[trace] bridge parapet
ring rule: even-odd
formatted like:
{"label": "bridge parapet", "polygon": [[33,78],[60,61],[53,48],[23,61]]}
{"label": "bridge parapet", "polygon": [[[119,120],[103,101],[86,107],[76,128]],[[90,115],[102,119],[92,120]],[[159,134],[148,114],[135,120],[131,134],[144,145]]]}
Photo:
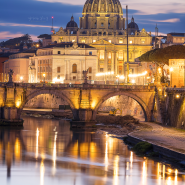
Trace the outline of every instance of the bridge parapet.
{"label": "bridge parapet", "polygon": [[91,84],[86,84],[85,86],[82,84],[55,84],[39,83],[15,83],[16,88],[17,87],[28,88],[26,87],[35,88],[41,88],[39,87],[48,88],[66,88],[78,88],[95,89],[117,89],[134,90],[155,90],[155,86],[151,86],[137,85],[107,85]]}

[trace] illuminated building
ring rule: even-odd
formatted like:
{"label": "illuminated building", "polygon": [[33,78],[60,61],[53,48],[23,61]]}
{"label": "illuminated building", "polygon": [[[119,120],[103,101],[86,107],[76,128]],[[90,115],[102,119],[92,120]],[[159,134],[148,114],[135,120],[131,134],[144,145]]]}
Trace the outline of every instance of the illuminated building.
{"label": "illuminated building", "polygon": [[[126,65],[127,59],[127,52],[126,47],[127,41],[125,25],[125,19],[123,15],[122,7],[119,0],[112,1],[104,0],[101,1],[97,0],[93,0],[91,1],[87,0],[83,8],[82,17],[80,17],[79,27],[77,30],[77,24],[74,20],[74,18],[72,15],[71,21],[67,24],[66,29],[60,28],[59,31],[52,33],[52,42],[62,43],[65,42],[75,42],[88,44],[96,48],[97,50],[98,61],[96,73],[103,73],[106,75],[107,72],[113,72],[115,75],[107,75],[97,79],[98,80],[111,81],[115,81],[117,75],[126,75],[127,71]],[[133,73],[135,74],[144,72],[137,67],[139,63],[138,58],[144,53],[152,49],[152,39],[151,34],[146,32],[144,28],[140,31],[138,26],[135,22],[133,16],[131,21],[128,25],[128,32],[129,36],[128,40],[129,44],[129,65],[130,69],[129,73]]]}
{"label": "illuminated building", "polygon": [[95,80],[96,69],[97,59],[97,50],[91,46],[82,43],[78,45],[75,41],[74,43],[67,43],[51,44],[44,48],[38,49],[36,55],[30,58],[29,69],[29,82],[34,83],[43,81],[59,83],[83,83],[83,73],[82,75],[83,70],[89,69],[88,80]]}
{"label": "illuminated building", "polygon": [[170,59],[169,62],[170,79],[171,87],[177,86],[175,87],[180,87],[180,88],[185,86],[185,59]]}

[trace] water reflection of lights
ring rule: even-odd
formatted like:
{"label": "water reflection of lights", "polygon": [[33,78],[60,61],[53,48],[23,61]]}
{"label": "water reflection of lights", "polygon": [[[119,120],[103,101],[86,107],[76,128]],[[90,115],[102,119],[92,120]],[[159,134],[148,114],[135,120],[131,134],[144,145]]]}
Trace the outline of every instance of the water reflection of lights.
{"label": "water reflection of lights", "polygon": [[40,185],[44,185],[44,171],[45,173],[44,163],[42,159],[40,166]]}
{"label": "water reflection of lights", "polygon": [[108,142],[106,141],[105,154],[105,171],[108,171]]}
{"label": "water reflection of lights", "polygon": [[53,154],[53,167],[52,174],[54,175],[56,172],[56,142],[57,136],[57,132],[55,132],[54,141]]}
{"label": "water reflection of lights", "polygon": [[119,169],[119,157],[120,156],[116,155],[114,161],[114,170],[113,179],[114,177],[113,181],[114,183],[112,184],[117,185],[118,185],[118,181]]}
{"label": "water reflection of lights", "polygon": [[145,185],[146,184],[147,176],[147,161],[145,161],[147,160],[143,161],[143,165],[142,176],[143,180],[142,178],[142,185]]}
{"label": "water reflection of lights", "polygon": [[165,178],[165,165],[163,165],[163,181]]}
{"label": "water reflection of lights", "polygon": [[36,152],[35,157],[38,158],[38,145],[39,131],[37,127],[36,136]]}
{"label": "water reflection of lights", "polygon": [[161,183],[161,163],[158,162],[157,167],[157,173],[158,185],[162,184]]}
{"label": "water reflection of lights", "polygon": [[133,160],[133,152],[131,150],[130,157],[130,168],[132,168]]}

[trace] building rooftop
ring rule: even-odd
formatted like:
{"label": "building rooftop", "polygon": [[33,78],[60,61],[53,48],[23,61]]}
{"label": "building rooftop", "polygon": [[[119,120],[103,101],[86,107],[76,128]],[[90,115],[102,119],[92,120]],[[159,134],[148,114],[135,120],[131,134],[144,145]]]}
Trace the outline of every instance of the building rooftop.
{"label": "building rooftop", "polygon": [[[46,48],[60,47],[63,48],[68,47],[72,47],[75,43],[69,42],[65,43],[63,43],[51,44],[45,47],[43,47],[43,49]],[[83,43],[76,43],[78,46],[78,47],[83,48],[95,48],[91,46]],[[42,49],[41,47],[40,49]]]}

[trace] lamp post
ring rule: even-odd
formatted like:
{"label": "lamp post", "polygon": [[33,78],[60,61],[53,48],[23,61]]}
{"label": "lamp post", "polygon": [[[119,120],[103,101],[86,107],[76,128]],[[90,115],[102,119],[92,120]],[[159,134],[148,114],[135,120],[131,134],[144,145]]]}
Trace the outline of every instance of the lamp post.
{"label": "lamp post", "polygon": [[44,84],[45,82],[45,74],[43,74],[44,80]]}
{"label": "lamp post", "polygon": [[173,68],[171,66],[170,71],[170,82],[172,88],[172,74]]}

